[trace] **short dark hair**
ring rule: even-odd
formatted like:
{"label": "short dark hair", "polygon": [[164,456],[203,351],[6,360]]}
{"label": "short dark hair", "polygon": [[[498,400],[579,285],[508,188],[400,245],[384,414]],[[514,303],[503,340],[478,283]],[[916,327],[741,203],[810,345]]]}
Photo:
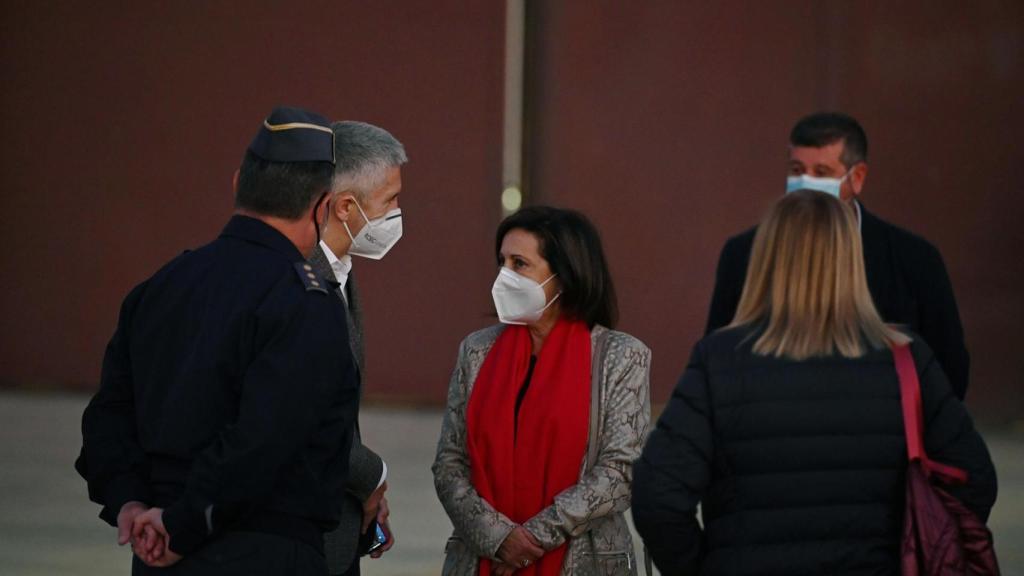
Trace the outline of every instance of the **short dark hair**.
{"label": "short dark hair", "polygon": [[265,160],[247,150],[240,169],[234,207],[248,210],[260,214],[294,220],[300,217],[319,196],[327,192],[330,186],[334,167],[330,162],[313,161],[309,162],[273,162]]}
{"label": "short dark hair", "polygon": [[534,206],[524,208],[509,216],[500,223],[496,235],[495,254],[501,266],[500,252],[503,240],[507,233],[514,229],[521,229],[534,235],[539,241],[541,254],[557,277],[562,289],[560,300],[562,310],[569,316],[584,322],[592,329],[596,323],[614,329],[618,319],[618,311],[616,293],[597,228],[581,213],[576,211],[545,206]]}
{"label": "short dark hair", "polygon": [[790,135],[790,144],[796,146],[820,148],[842,140],[845,145],[840,159],[845,166],[849,168],[858,163],[867,161],[868,153],[868,145],[866,133],[856,119],[846,114],[834,112],[820,112],[801,118],[793,128]]}

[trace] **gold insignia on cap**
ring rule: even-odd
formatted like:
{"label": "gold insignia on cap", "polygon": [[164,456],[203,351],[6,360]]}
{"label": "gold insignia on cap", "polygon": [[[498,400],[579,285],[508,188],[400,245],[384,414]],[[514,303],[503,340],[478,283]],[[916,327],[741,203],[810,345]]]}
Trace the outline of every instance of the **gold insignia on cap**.
{"label": "gold insignia on cap", "polygon": [[279,124],[271,124],[266,120],[263,121],[264,127],[273,132],[295,129],[314,129],[334,135],[332,129],[314,124],[298,122]]}

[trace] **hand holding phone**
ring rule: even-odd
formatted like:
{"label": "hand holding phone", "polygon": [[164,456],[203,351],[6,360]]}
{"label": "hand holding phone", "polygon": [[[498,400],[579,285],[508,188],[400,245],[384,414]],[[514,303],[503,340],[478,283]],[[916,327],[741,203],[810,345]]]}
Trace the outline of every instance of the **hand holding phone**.
{"label": "hand holding phone", "polygon": [[386,534],[377,522],[373,521],[367,531],[361,536],[359,549],[361,557],[372,553],[387,544],[388,540]]}

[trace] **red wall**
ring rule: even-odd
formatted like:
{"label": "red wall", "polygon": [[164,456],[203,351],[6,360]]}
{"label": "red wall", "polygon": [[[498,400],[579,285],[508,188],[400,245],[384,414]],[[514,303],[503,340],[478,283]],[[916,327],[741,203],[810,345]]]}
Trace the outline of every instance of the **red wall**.
{"label": "red wall", "polygon": [[531,127],[538,138],[529,159],[534,199],[584,209],[601,228],[619,289],[623,329],[645,340],[654,350],[652,379],[656,398],[666,398],[703,331],[719,252],[726,239],[754,224],[783,190],[789,129],[800,116],[822,109],[841,109],[861,119],[870,139],[870,172],[862,201],[871,211],[932,241],[944,255],[957,295],[973,361],[968,401],[978,414],[993,420],[1024,417],[1024,400],[1017,390],[1024,367],[1017,333],[1024,322],[1024,270],[1020,256],[1024,248],[1024,156],[1020,142],[1024,129],[1024,5],[1018,2],[944,3],[733,2],[605,3],[536,3],[533,18],[537,28],[531,97],[535,104]]}
{"label": "red wall", "polygon": [[[370,397],[441,402],[460,337],[489,322],[492,234],[499,217],[504,6],[503,2],[224,2],[191,3],[39,2],[7,5],[0,29],[2,205],[0,275],[0,385],[93,387],[122,295],[168,259],[215,236],[231,212],[230,178],[261,118],[278,102],[306,106],[335,118],[367,120],[387,127],[406,144],[412,162],[403,170],[406,237],[383,262],[357,262],[366,305]],[[665,399],[703,328],[719,249],[728,236],[752,225],[782,190],[787,131],[799,116],[823,108],[842,109],[860,118],[871,139],[871,169],[863,202],[880,216],[922,234],[940,247],[953,278],[973,359],[970,403],[977,413],[995,420],[1024,417],[1024,401],[1015,389],[1024,368],[1016,333],[1024,318],[1022,146],[1024,86],[1024,4],[1011,0],[974,3],[828,3],[794,0],[783,2],[530,2],[528,166],[532,199],[584,209],[602,230],[620,292],[624,328],[653,347],[655,399]]]}
{"label": "red wall", "polygon": [[358,119],[383,125],[403,141],[411,158],[404,174],[405,239],[381,262],[359,261],[358,271],[366,305],[370,394],[442,399],[460,338],[485,323],[490,294],[469,281],[492,275],[491,234],[499,215],[504,13],[501,2],[423,2],[24,3],[7,7],[1,30],[4,85],[0,105],[5,136],[0,143],[3,213],[0,299],[0,381],[8,385],[51,385],[96,386],[103,349],[115,325],[118,306],[128,290],[181,250],[208,242],[218,233],[232,211],[231,176],[262,119],[278,102],[305,106],[336,119]]}

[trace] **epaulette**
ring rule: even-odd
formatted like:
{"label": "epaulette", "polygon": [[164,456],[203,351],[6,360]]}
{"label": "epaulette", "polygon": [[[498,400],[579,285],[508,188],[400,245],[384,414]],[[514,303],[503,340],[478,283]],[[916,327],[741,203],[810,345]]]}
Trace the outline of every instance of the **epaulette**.
{"label": "epaulette", "polygon": [[296,271],[303,283],[307,292],[312,291],[316,291],[328,294],[327,290],[324,283],[317,275],[310,264],[304,261],[294,263]]}

